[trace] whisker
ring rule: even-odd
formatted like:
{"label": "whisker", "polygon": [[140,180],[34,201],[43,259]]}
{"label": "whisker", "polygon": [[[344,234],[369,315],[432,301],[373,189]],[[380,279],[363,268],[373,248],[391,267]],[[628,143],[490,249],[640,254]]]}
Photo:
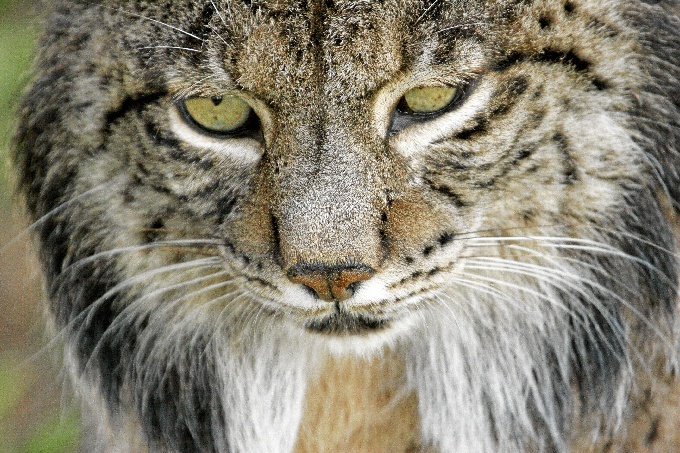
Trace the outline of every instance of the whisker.
{"label": "whisker", "polygon": [[[90,303],[64,326],[61,326],[47,345],[42,349],[46,350],[54,346],[66,336],[70,332],[72,332],[76,325],[85,320],[91,322],[93,314],[115,291],[123,289],[133,283],[126,283],[128,279],[111,288],[107,293]],[[199,264],[194,267],[189,266],[194,262],[184,263],[181,264],[188,264],[185,269],[190,270],[212,267],[209,263],[204,262],[205,259],[201,259]],[[163,271],[172,271],[165,269],[169,266],[164,266],[156,270],[159,274]],[[38,351],[37,353],[31,356],[30,361],[42,354],[42,351]],[[170,290],[170,287],[168,287],[153,291],[160,293],[165,290]],[[199,277],[207,279],[214,277],[214,275]],[[176,284],[181,285],[188,283],[188,282]],[[222,272],[217,272],[214,274],[219,274]],[[195,279],[197,282],[199,279]],[[173,287],[177,285],[171,285]]]}
{"label": "whisker", "polygon": [[[481,282],[475,281],[477,274],[466,273],[470,278],[464,279],[456,278],[456,284],[463,282],[463,285],[471,289],[476,293],[481,292],[490,296],[495,301],[499,300],[503,301],[516,310],[517,309],[527,315],[533,315],[533,312],[526,307],[509,297],[507,293],[502,292]],[[583,309],[583,307],[575,307],[571,308],[565,305],[561,301],[549,299],[551,304],[567,315],[571,315],[573,310],[576,309],[580,315],[592,320],[592,315]],[[579,317],[575,317],[574,322],[586,331],[590,331],[590,327]],[[576,331],[573,327],[569,327],[569,331],[573,333]],[[497,308],[497,304],[493,307]],[[448,293],[447,296],[451,297]]]}
{"label": "whisker", "polygon": [[[552,307],[558,308],[561,311],[568,314],[571,313],[570,308],[566,306],[558,300],[556,300],[532,288],[509,282],[504,280],[468,272],[461,272],[462,275],[478,280],[482,280],[491,283],[509,288],[535,297],[538,299],[548,303]],[[481,266],[472,266],[471,264],[470,269],[485,270],[483,271],[493,270],[493,268]],[[523,311],[527,311],[527,308],[513,301],[513,306]],[[503,298],[512,302],[512,299],[508,299],[506,294]],[[495,270],[503,270],[505,269],[499,268]]]}
{"label": "whisker", "polygon": [[[586,283],[589,286],[613,298],[627,309],[640,320],[666,344],[670,339],[654,324],[641,312],[622,296],[594,280],[584,277],[580,274],[572,274],[568,275],[576,279],[580,282]],[[614,277],[609,273],[602,269],[579,260],[556,256],[540,254],[536,255],[548,260],[552,260],[557,259],[574,262],[593,271],[607,276],[615,282],[631,293],[636,293],[626,282]],[[545,270],[554,272],[553,278],[563,278],[567,273],[561,269],[554,270],[546,266]],[[592,303],[598,299],[590,297],[588,301]]]}
{"label": "whisker", "polygon": [[[460,232],[457,232],[451,241],[455,241],[487,238],[487,236],[481,236],[479,235],[490,233],[508,232],[517,231],[531,231],[549,228],[554,228],[562,225],[555,223],[554,224],[534,225],[530,226],[524,225],[519,226],[502,227],[483,229]],[[511,238],[516,236],[499,236],[502,237],[506,237]],[[490,236],[494,238],[498,236]],[[471,238],[467,236],[473,236]]]}
{"label": "whisker", "polygon": [[[253,308],[256,308],[256,312],[254,317],[250,315],[249,322],[249,323],[251,330],[258,330],[258,322],[260,322],[260,316],[265,310],[264,306],[260,304],[253,304]],[[264,319],[261,321],[264,322]]]}
{"label": "whisker", "polygon": [[119,8],[103,5],[99,3],[89,2],[91,4],[98,7],[103,8],[109,9],[115,11],[120,12],[127,15],[140,18],[171,29],[198,40],[203,42],[202,38],[180,28],[164,22],[154,19],[153,18]]}
{"label": "whisker", "polygon": [[427,16],[430,12],[437,4],[441,2],[441,0],[435,0],[431,2],[431,3],[421,15],[416,19],[415,24],[415,25],[419,24],[422,19]]}
{"label": "whisker", "polygon": [[590,227],[596,230],[603,231],[608,234],[626,237],[640,243],[651,247],[657,250],[665,253],[672,257],[680,257],[680,254],[673,250],[671,250],[649,240],[639,236],[630,232],[617,230],[596,225],[590,225]]}
{"label": "whisker", "polygon": [[[247,323],[251,313],[258,307],[254,304],[249,304],[246,310],[242,311],[240,316],[236,321],[234,325],[238,326],[239,325],[243,325]],[[242,297],[246,297],[247,295],[246,293],[242,293],[238,298],[231,303],[238,301],[237,300]],[[225,309],[226,311],[226,306]]]}
{"label": "whisker", "polygon": [[[207,275],[201,276],[185,281],[166,286],[144,294],[144,295],[128,303],[128,305],[133,305],[151,299],[153,299],[162,294],[173,290],[192,285],[223,276],[231,274],[230,272],[225,270],[226,271],[218,271]],[[170,306],[175,305],[179,302],[201,294],[227,285],[232,283],[233,279],[228,280],[202,287],[199,289],[185,294],[180,297],[166,303],[164,301],[164,306]]]}
{"label": "whisker", "polygon": [[441,33],[457,29],[465,29],[475,27],[482,27],[488,25],[482,22],[477,22],[475,23],[471,23],[461,24],[437,30],[436,34],[437,33]]}
{"label": "whisker", "polygon": [[[160,303],[152,310],[142,310],[143,306],[142,302],[151,299],[178,288],[198,283],[215,278],[228,273],[227,271],[219,271],[187,280],[152,291],[128,303],[104,330],[92,350],[90,356],[85,364],[84,369],[89,369],[93,359],[107,341],[119,335],[126,335],[128,331],[119,327],[128,325],[127,321],[131,318],[141,320],[145,315],[153,313],[155,319],[167,320],[164,314],[173,311],[181,301],[202,292],[208,291],[205,287],[188,293],[183,296],[167,303]],[[172,333],[176,331],[181,327],[181,323],[165,322],[173,327]],[[107,299],[105,294],[91,305],[99,304]],[[210,266],[196,266],[183,269],[191,271]],[[220,285],[225,286],[231,282],[227,280],[210,286]],[[153,271],[163,271],[167,266]],[[121,285],[131,280],[127,278]],[[131,278],[141,277],[141,274]]]}
{"label": "whisker", "polygon": [[52,217],[83,198],[105,188],[110,187],[110,181],[108,181],[84,192],[62,203],[45,214],[25,228],[7,243],[0,247],[0,256],[8,249],[14,245],[33,230],[40,226]]}
{"label": "whisker", "polygon": [[[466,259],[464,269],[479,270],[487,271],[494,270],[505,271],[534,278],[538,281],[544,282],[566,293],[570,290],[575,289],[581,292],[584,297],[592,295],[589,293],[585,293],[582,288],[569,284],[572,283],[565,279],[562,281],[558,280],[561,284],[557,284],[549,278],[554,276],[549,268],[543,268],[540,266],[528,267],[528,270],[521,267],[520,265],[529,264],[496,258],[502,262],[506,262],[508,264],[496,263],[482,260],[472,259]],[[500,284],[531,295],[549,303],[564,312],[570,314],[572,309],[559,301],[528,287],[511,283],[504,280],[489,277],[474,273],[463,273],[466,275],[479,279],[484,279],[490,282]],[[563,282],[567,284],[567,287],[562,286]],[[494,258],[487,258],[491,260]]]}
{"label": "whisker", "polygon": [[[476,293],[480,292],[494,298],[494,300],[498,300],[498,298],[514,308],[519,310],[526,311],[524,307],[514,300],[509,297],[497,289],[482,282],[475,281],[476,274],[460,272],[460,275],[469,277],[471,278],[462,278],[457,274],[454,282],[457,287],[459,285],[471,289]],[[439,294],[445,294],[453,302],[454,297],[444,292],[440,292]]]}
{"label": "whisker", "polygon": [[184,270],[194,270],[202,268],[210,268],[220,265],[220,260],[215,258],[202,258],[192,261],[173,264],[164,266],[144,272],[128,278],[115,285],[94,301],[88,305],[88,310],[85,310],[73,319],[74,322],[79,319],[83,313],[87,311],[88,313],[84,322],[88,324],[92,322],[93,310],[89,310],[89,307],[95,307],[105,302],[105,301],[119,292],[137,283],[142,282],[150,277],[154,277],[166,273]]}
{"label": "whisker", "polygon": [[[600,289],[598,283],[585,278],[582,275],[570,273],[564,269],[555,269],[530,263],[526,263],[500,258],[489,257],[483,258],[466,259],[465,269],[490,270],[500,270],[535,278],[543,281],[557,288],[566,293],[570,291],[576,291],[584,297],[589,297],[593,295],[588,292],[580,285],[575,282],[586,283],[590,286]],[[620,297],[612,291],[610,295]]]}
{"label": "whisker", "polygon": [[[213,324],[214,328],[210,334],[206,343],[206,348],[203,352],[203,354],[210,353],[207,349],[214,341],[219,332],[220,328],[224,325],[223,318],[230,310],[233,305],[238,303],[246,294],[242,292],[241,288],[236,287],[235,289],[223,295],[214,298],[208,301],[204,305],[205,309],[211,308],[216,305],[223,303],[226,299],[228,302],[222,307]],[[236,330],[236,323],[232,326]]]}
{"label": "whisker", "polygon": [[226,27],[228,26],[225,18],[220,11],[216,5],[213,0],[210,0],[210,2],[214,9],[216,13],[220,19],[223,25]]}
{"label": "whisker", "polygon": [[[418,314],[424,327],[425,331],[429,331],[430,329],[428,318],[426,312],[428,308],[439,309],[439,306],[432,299],[426,298],[419,304],[414,307],[414,311]],[[436,294],[433,294],[434,297],[437,297]]]}
{"label": "whisker", "polygon": [[[613,338],[603,332],[593,314],[580,305],[572,306],[565,305],[559,299],[555,300],[547,295],[503,280],[467,273],[472,280],[480,278],[487,281],[532,295],[540,300],[547,301],[549,305],[563,312],[575,325],[580,327],[590,338],[598,338],[602,345],[608,349],[617,359],[621,364],[625,364],[628,369],[632,371],[632,364],[624,354],[619,353],[619,349],[615,345],[623,346],[628,345],[638,358],[639,363],[644,364],[644,360],[639,351],[635,349],[631,341],[615,320],[600,308],[598,308],[615,334]],[[485,284],[467,279],[463,279],[464,285],[469,287],[476,293],[480,291],[489,295],[494,302],[501,300],[509,302],[515,307],[520,306],[507,295],[494,288],[490,288]],[[525,319],[540,321],[535,327],[541,330],[540,317],[536,318],[535,310],[530,310],[527,306],[519,309],[525,314],[521,316]],[[569,323],[565,322],[565,326],[572,335],[579,333]],[[488,319],[486,315],[479,315],[474,319]],[[464,305],[472,308],[480,308],[468,303]],[[498,304],[493,304],[494,311],[499,308]],[[453,300],[451,295],[444,293],[449,298]],[[539,280],[543,280],[536,276],[531,276]],[[506,270],[492,268],[489,270]],[[499,326],[493,323],[494,328]],[[578,314],[575,318],[572,314]],[[552,282],[547,283],[552,286]]]}
{"label": "whisker", "polygon": [[[496,246],[501,242],[528,242],[549,243],[552,248],[559,249],[583,251],[593,254],[599,254],[618,257],[637,263],[656,273],[674,286],[676,286],[674,282],[662,271],[647,261],[638,257],[632,255],[609,244],[587,239],[568,237],[530,236],[506,237],[483,237],[471,239],[465,247],[492,247]],[[512,247],[512,244],[506,247]]]}
{"label": "whisker", "polygon": [[150,243],[116,248],[96,253],[80,259],[70,264],[62,270],[60,275],[77,270],[84,265],[89,264],[97,260],[104,258],[108,258],[125,253],[142,251],[152,249],[167,247],[178,247],[184,245],[191,247],[195,247],[201,245],[218,247],[223,244],[221,241],[209,239],[182,239],[178,240],[160,241]]}
{"label": "whisker", "polygon": [[[223,16],[221,12],[215,4],[213,0],[209,0],[225,28],[229,27],[224,16]],[[226,45],[228,45],[228,44],[227,40],[218,33],[213,30],[213,34],[219,39]],[[229,4],[227,4],[227,8],[229,8]]]}
{"label": "whisker", "polygon": [[179,46],[161,45],[158,45],[154,46],[149,46],[139,47],[134,50],[139,50],[162,49],[168,49],[183,50],[197,53],[201,53],[204,51],[197,49]]}
{"label": "whisker", "polygon": [[188,87],[184,89],[172,96],[174,102],[180,101],[192,94],[192,90],[198,85],[199,85],[207,80],[213,79],[213,78],[217,77],[214,73],[198,80],[194,82]]}
{"label": "whisker", "polygon": [[[185,250],[177,248],[182,245],[186,245],[189,247],[194,247],[198,245],[213,246],[222,245],[219,241],[208,239],[182,239],[180,240],[160,241],[152,243],[116,248],[96,253],[80,259],[66,266],[55,279],[51,285],[59,284],[54,291],[58,292],[69,282],[69,278],[87,265],[102,259],[126,253],[135,252],[166,247],[176,250]],[[206,259],[216,259],[215,257],[205,258]],[[186,251],[191,254],[191,248]]]}
{"label": "whisker", "polygon": [[[528,263],[513,263],[513,265],[502,265],[498,263],[493,264],[484,260],[479,266],[469,266],[469,268],[487,271],[494,270],[509,272],[531,277],[558,289],[567,294],[571,291],[575,291],[585,298],[602,315],[609,326],[614,328],[618,341],[625,340],[626,345],[633,346],[630,342],[616,319],[599,301],[596,297],[582,286],[563,277],[566,273],[543,267],[543,272],[539,271],[542,266],[529,267],[525,269],[514,265],[524,265]],[[666,340],[665,335],[637,310],[626,301],[614,292],[578,275],[574,275],[579,282],[585,282],[604,292],[623,304],[652,329],[661,339]],[[608,342],[608,338],[588,311],[579,306],[569,307],[558,304],[556,306],[571,314],[573,309],[579,309],[579,314],[587,316],[593,323],[599,337]],[[522,290],[549,302],[553,302],[552,298],[533,291],[527,291],[519,286],[514,289]],[[512,287],[516,285],[505,282],[506,286]],[[502,282],[495,279],[491,279],[498,283]],[[476,275],[477,278],[488,278]],[[617,349],[610,347],[613,352]]]}
{"label": "whisker", "polygon": [[431,304],[439,310],[441,310],[443,307],[453,320],[453,321],[458,327],[459,330],[462,330],[461,323],[458,317],[458,313],[454,312],[454,311],[450,305],[450,302],[454,299],[449,296],[441,291],[437,291],[432,295],[441,303],[437,304]]}
{"label": "whisker", "polygon": [[[169,337],[173,337],[184,329],[184,323],[179,320],[171,320],[165,314],[175,312],[177,307],[184,301],[201,294],[209,292],[213,290],[223,288],[233,284],[234,278],[226,280],[191,291],[171,301],[162,303],[160,310],[157,309],[153,311],[153,315],[157,322],[163,323],[165,327],[170,326],[172,329],[165,334]],[[222,295],[200,303],[199,307],[193,305],[189,307],[187,319],[195,319],[197,312],[210,310],[214,304],[233,296],[238,290],[234,290]],[[137,311],[140,306],[139,299],[131,303],[126,307],[126,311],[131,312],[126,316],[138,316]],[[215,278],[227,272],[218,272],[206,276],[203,280]],[[117,326],[112,324],[112,333],[115,334]],[[182,316],[182,313],[176,313],[175,317]],[[117,324],[123,324],[122,320]],[[146,314],[149,312],[144,312],[141,314]]]}
{"label": "whisker", "polygon": [[[526,247],[514,245],[511,245],[506,248],[520,251],[530,256],[540,258],[549,262],[554,262],[557,260],[577,265],[582,268],[586,268],[596,274],[602,275],[620,285],[632,294],[636,291],[626,282],[613,275],[613,274],[602,267],[586,261],[572,257],[559,255],[552,255],[540,252]],[[658,272],[667,280],[667,283],[675,285],[673,281],[659,270]]]}

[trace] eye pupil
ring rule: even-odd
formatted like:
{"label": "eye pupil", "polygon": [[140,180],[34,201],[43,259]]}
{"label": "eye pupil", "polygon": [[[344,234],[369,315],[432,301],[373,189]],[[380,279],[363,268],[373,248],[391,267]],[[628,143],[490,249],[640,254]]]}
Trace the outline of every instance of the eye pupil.
{"label": "eye pupil", "polygon": [[218,106],[222,101],[223,100],[222,96],[215,96],[210,98],[214,106]]}

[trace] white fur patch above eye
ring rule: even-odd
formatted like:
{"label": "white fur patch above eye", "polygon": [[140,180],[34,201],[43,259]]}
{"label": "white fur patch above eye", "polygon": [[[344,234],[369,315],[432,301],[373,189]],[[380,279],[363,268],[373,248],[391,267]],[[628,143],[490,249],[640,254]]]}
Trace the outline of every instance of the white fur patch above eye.
{"label": "white fur patch above eye", "polygon": [[241,138],[226,138],[214,137],[200,132],[183,120],[177,108],[178,107],[172,106],[169,113],[171,129],[177,138],[193,147],[199,148],[221,156],[230,158],[240,164],[249,165],[256,163],[260,158],[262,154],[262,145],[259,141],[252,138],[245,137]]}
{"label": "white fur patch above eye", "polygon": [[494,86],[490,83],[480,83],[469,96],[459,107],[438,117],[432,118],[431,120],[415,123],[396,134],[390,141],[391,145],[399,152],[407,156],[416,154],[427,149],[428,145],[462,131],[469,121],[484,110],[489,101],[494,90]]}

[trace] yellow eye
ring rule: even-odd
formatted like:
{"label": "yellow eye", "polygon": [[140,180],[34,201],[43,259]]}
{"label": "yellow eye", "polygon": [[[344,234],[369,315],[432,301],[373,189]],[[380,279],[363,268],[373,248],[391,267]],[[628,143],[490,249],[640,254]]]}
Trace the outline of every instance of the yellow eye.
{"label": "yellow eye", "polygon": [[436,113],[441,111],[460,98],[463,90],[461,88],[448,86],[424,86],[412,89],[405,93],[398,104],[397,108],[400,112],[405,114],[426,115]]}
{"label": "yellow eye", "polygon": [[180,108],[185,116],[198,127],[208,132],[224,135],[232,135],[247,131],[254,116],[253,111],[249,104],[238,96],[228,95],[229,96],[207,97],[196,97],[187,99],[182,102]]}

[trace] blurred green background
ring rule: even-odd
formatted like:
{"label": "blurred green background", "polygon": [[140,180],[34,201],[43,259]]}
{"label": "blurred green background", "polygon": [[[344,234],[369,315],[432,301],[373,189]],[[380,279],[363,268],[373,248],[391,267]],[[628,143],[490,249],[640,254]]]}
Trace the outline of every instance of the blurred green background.
{"label": "blurred green background", "polygon": [[36,12],[36,0],[0,0],[0,453],[64,453],[78,451],[79,424],[73,396],[64,383],[64,373],[58,364],[58,344],[50,344],[45,322],[44,309],[40,299],[41,279],[35,259],[30,234],[26,229],[27,223],[22,216],[19,202],[14,194],[11,168],[8,161],[16,104],[24,87],[30,79],[30,66],[34,44],[39,28]]}

